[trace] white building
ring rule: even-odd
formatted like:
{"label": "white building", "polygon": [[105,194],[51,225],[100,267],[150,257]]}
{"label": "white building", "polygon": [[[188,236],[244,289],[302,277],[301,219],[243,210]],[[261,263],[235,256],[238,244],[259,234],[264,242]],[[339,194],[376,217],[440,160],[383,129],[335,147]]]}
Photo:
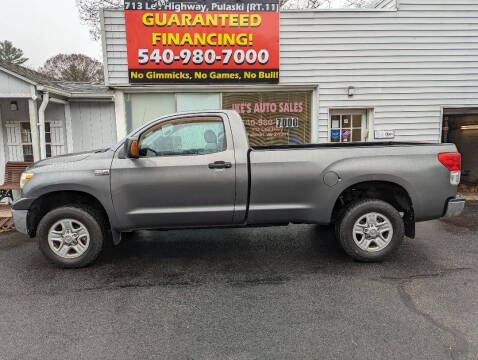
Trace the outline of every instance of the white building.
{"label": "white building", "polygon": [[[230,107],[238,96],[257,98],[274,98],[287,101],[292,94],[303,98],[307,125],[304,134],[308,141],[322,143],[332,141],[425,141],[430,142],[455,141],[464,156],[463,180],[478,182],[478,166],[473,153],[478,135],[478,109],[478,4],[476,0],[400,0],[398,4],[391,0],[382,0],[374,9],[338,10],[284,11],[280,13],[280,83],[275,85],[131,85],[128,81],[128,73],[124,11],[117,9],[105,10],[102,19],[104,59],[107,88],[100,91],[105,101],[114,101],[114,122],[111,115],[98,116],[92,112],[85,118],[73,117],[71,133],[72,145],[64,144],[66,150],[81,150],[99,146],[100,138],[89,144],[83,138],[89,126],[97,126],[95,133],[110,131],[102,140],[104,145],[126,135],[128,131],[141,124],[163,114],[178,111]],[[83,113],[83,106],[98,106],[85,94],[88,104],[78,102],[75,92],[58,97],[79,107],[78,113]],[[5,114],[2,120],[4,129],[5,160],[11,159],[6,125],[9,121]],[[112,104],[101,103],[103,107],[113,112]],[[4,93],[4,80],[0,79],[0,94]],[[350,130],[346,139],[341,137],[343,130]],[[111,133],[111,126],[115,126],[116,135]],[[38,91],[24,96],[40,95]]]}
{"label": "white building", "polygon": [[11,64],[0,61],[0,129],[0,179],[4,177],[4,164],[8,161],[36,161],[42,158],[103,147],[116,141],[116,125],[114,113],[113,93],[104,85],[81,83],[70,83],[54,81],[43,75],[24,67]]}

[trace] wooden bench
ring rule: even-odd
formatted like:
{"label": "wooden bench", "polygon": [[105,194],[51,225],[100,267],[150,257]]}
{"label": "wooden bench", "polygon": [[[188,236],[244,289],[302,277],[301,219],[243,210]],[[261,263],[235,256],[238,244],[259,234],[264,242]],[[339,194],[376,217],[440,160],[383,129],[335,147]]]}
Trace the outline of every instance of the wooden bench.
{"label": "wooden bench", "polygon": [[29,166],[33,163],[30,162],[7,162],[5,168],[4,184],[0,188],[0,201],[7,197],[9,197],[13,202],[13,197],[12,190],[20,190],[20,181],[21,175],[25,170]]}

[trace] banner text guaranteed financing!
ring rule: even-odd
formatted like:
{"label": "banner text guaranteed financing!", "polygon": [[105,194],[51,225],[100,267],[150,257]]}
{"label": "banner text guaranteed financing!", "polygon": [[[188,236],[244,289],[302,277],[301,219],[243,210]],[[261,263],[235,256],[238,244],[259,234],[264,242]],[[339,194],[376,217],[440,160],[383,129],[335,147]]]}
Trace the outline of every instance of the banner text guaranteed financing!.
{"label": "banner text guaranteed financing!", "polygon": [[127,32],[129,75],[130,83],[240,83],[244,82],[265,83],[277,83],[279,79],[279,24],[278,3],[269,2],[245,3],[232,1],[216,2],[170,2],[162,5],[155,2],[125,2],[125,16]]}

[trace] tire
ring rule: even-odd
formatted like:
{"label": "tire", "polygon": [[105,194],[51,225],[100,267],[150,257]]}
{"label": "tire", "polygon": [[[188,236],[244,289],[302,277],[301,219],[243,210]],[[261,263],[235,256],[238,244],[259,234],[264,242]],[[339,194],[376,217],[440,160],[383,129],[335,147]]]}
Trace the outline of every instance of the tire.
{"label": "tire", "polygon": [[79,268],[88,266],[94,262],[101,252],[105,243],[105,224],[101,221],[102,217],[96,210],[85,206],[79,207],[71,205],[57,208],[47,213],[40,221],[37,231],[40,250],[50,261],[59,266],[65,268]]}
{"label": "tire", "polygon": [[390,204],[380,200],[368,199],[354,202],[349,205],[342,213],[336,225],[336,234],[345,252],[355,260],[366,262],[378,262],[383,260],[399,248],[404,238],[404,222],[398,211]]}

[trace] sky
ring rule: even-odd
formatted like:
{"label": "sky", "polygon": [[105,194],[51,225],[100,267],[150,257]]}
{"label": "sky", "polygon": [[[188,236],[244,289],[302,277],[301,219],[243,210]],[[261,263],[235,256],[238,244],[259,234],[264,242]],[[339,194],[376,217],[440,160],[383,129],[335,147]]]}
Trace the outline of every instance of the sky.
{"label": "sky", "polygon": [[13,42],[16,47],[21,48],[30,60],[23,65],[36,69],[44,63],[47,59],[60,53],[82,53],[98,60],[102,60],[101,43],[90,40],[88,27],[80,23],[77,9],[74,0],[20,0],[10,1],[0,0],[2,2],[0,14],[0,41],[9,40]]}
{"label": "sky", "polygon": [[[13,42],[15,46],[21,48],[30,60],[24,65],[37,70],[47,59],[60,53],[81,53],[102,61],[101,43],[91,40],[87,26],[80,23],[77,9],[74,0],[18,0],[10,1],[2,0],[0,15],[0,41],[9,40]],[[343,0],[333,0],[333,7],[339,7],[343,4]],[[305,0],[295,0],[300,2]]]}

